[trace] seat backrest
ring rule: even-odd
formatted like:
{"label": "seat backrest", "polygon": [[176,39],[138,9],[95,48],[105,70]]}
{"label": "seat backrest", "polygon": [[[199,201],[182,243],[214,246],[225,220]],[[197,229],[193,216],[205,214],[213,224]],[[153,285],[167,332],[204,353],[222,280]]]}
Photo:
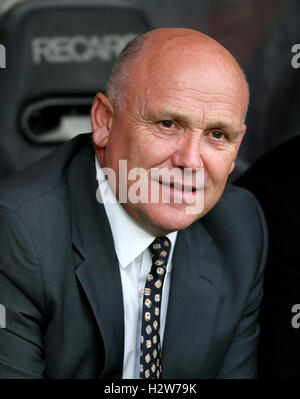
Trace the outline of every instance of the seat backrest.
{"label": "seat backrest", "polygon": [[9,156],[5,150],[1,147],[0,148],[0,180],[14,172],[16,169],[11,160]]}
{"label": "seat backrest", "polygon": [[5,3],[0,13],[0,42],[6,49],[6,68],[0,68],[0,83],[2,98],[0,105],[0,144],[8,153],[18,169],[23,168],[54,149],[57,145],[68,140],[79,133],[90,131],[90,105],[96,92],[104,89],[114,61],[125,45],[136,36],[150,29],[148,21],[140,11],[129,6],[124,6],[125,2],[105,5],[97,0],[24,0]]}

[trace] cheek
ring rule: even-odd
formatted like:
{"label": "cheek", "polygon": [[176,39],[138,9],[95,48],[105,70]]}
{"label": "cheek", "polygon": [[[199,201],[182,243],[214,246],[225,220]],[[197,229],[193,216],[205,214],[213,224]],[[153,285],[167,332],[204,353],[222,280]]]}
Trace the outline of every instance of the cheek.
{"label": "cheek", "polygon": [[218,182],[222,183],[229,175],[231,166],[234,159],[233,153],[222,150],[218,151],[214,150],[215,151],[208,151],[206,155],[203,160],[205,170],[210,179],[216,183]]}
{"label": "cheek", "polygon": [[117,165],[119,160],[129,159],[130,150],[132,146],[130,142],[130,138],[126,132],[126,131],[119,129],[115,128],[115,129],[111,131],[108,143],[105,152],[107,162],[113,167]]}
{"label": "cheek", "polygon": [[174,140],[160,138],[146,130],[141,130],[136,133],[134,139],[131,144],[132,150],[131,155],[133,155],[139,166],[143,166],[147,169],[165,164],[167,164],[167,162],[175,151],[176,147]]}
{"label": "cheek", "polygon": [[110,142],[107,146],[105,150],[105,162],[106,166],[115,169],[118,165],[119,158],[120,159],[124,159],[124,156],[122,152],[122,146],[116,145],[114,143]]}

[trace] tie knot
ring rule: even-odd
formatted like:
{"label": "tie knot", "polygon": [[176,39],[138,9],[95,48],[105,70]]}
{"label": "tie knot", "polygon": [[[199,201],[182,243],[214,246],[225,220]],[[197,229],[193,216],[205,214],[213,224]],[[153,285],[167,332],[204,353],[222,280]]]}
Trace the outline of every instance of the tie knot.
{"label": "tie knot", "polygon": [[150,252],[152,257],[152,262],[157,266],[166,267],[167,265],[169,255],[171,246],[170,241],[167,237],[157,237],[151,244],[149,247]]}

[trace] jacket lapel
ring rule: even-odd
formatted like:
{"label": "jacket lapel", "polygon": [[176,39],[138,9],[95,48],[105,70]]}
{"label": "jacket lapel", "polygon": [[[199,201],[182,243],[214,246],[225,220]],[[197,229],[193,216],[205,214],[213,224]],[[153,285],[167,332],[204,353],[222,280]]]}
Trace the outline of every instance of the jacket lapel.
{"label": "jacket lapel", "polygon": [[100,378],[122,378],[124,343],[124,317],[121,281],[118,260],[114,248],[113,238],[103,205],[97,202],[96,195],[97,186],[94,152],[90,139],[88,145],[84,146],[73,159],[68,172],[68,184],[70,192],[72,219],[72,237],[73,243],[83,260],[76,269],[75,273],[89,301],[103,339],[105,351],[105,364]]}
{"label": "jacket lapel", "polygon": [[163,369],[162,378],[199,378],[203,369],[206,356],[208,352],[212,336],[215,317],[220,294],[221,270],[211,237],[199,221],[179,233],[175,245],[172,263],[173,263],[170,293],[165,330],[162,349],[162,363]]}

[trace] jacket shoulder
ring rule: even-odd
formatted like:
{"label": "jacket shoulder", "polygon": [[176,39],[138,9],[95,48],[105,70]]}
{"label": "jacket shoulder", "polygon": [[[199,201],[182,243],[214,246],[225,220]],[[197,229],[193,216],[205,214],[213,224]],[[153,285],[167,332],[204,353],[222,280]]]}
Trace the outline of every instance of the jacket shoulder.
{"label": "jacket shoulder", "polygon": [[66,172],[70,163],[79,150],[85,146],[91,145],[91,134],[80,134],[51,153],[35,163],[20,171],[3,179],[0,183],[0,205],[4,206],[14,211],[25,203],[66,185]]}
{"label": "jacket shoulder", "polygon": [[227,239],[233,245],[238,246],[240,251],[252,245],[257,246],[261,239],[267,244],[268,236],[265,217],[261,207],[255,196],[245,188],[227,185],[221,198],[212,210],[199,221],[210,233],[212,236],[217,237],[224,243]]}
{"label": "jacket shoulder", "polygon": [[257,199],[254,194],[245,188],[232,185],[228,184],[225,189],[219,201],[216,206],[216,211],[222,212],[226,212],[231,211],[228,213],[228,217],[237,216],[241,220],[251,218],[256,216],[262,213],[260,205]]}

